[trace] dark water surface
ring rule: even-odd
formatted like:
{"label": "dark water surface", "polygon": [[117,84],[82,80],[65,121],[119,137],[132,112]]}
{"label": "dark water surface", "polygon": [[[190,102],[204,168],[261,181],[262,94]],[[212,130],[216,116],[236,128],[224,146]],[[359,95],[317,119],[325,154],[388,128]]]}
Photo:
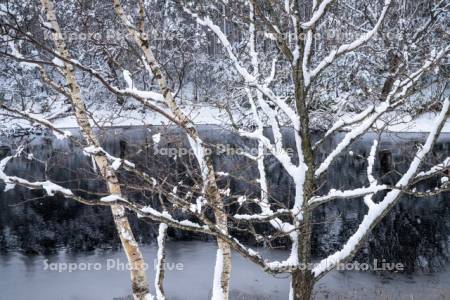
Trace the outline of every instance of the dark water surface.
{"label": "dark water surface", "polygon": [[[60,197],[46,197],[43,192],[17,188],[6,192],[0,192],[0,299],[109,299],[129,295],[128,271],[56,272],[43,270],[45,258],[57,262],[101,262],[111,258],[123,258],[109,211],[106,207],[88,207]],[[380,277],[370,273],[336,272],[327,275],[316,288],[316,296],[331,299],[360,299],[365,292],[369,299],[422,299],[450,299],[448,273],[450,253],[450,198],[447,193],[437,197],[420,199],[405,195],[401,201],[374,231],[356,259],[359,263],[383,259],[404,264],[409,277],[397,274]],[[183,148],[187,144],[180,131],[159,127],[144,127],[110,129],[102,134],[103,146],[112,154],[132,160],[151,175],[161,175],[174,170],[182,174],[183,164],[189,159],[156,154],[155,148]],[[0,138],[0,158],[7,154],[12,145],[23,145],[38,158],[48,162],[46,174],[54,181],[76,190],[85,197],[94,197],[88,192],[104,190],[104,186],[97,178],[89,160],[77,146],[43,135],[17,138]],[[211,285],[215,247],[212,243],[191,241],[208,238],[170,230],[169,261],[181,261],[186,266],[183,272],[169,272],[167,276],[167,288],[170,299],[207,299]],[[334,202],[320,207],[315,214],[313,241],[313,256],[318,259],[335,251],[357,227],[367,210],[360,198]],[[235,299],[287,299],[288,280],[276,279],[259,271],[257,267],[236,256],[233,267],[233,293]],[[382,139],[374,170],[378,181],[391,184],[399,177],[396,171],[403,172],[426,135],[422,134],[385,134]],[[347,153],[336,159],[325,179],[320,192],[325,193],[328,188],[343,189],[367,185],[366,172],[367,165],[366,158],[375,135],[367,134],[351,147],[352,153]],[[291,203],[293,192],[291,180],[274,158],[268,158],[266,164],[272,194],[285,203]],[[240,155],[216,154],[214,160],[217,170],[252,179],[257,175],[257,168]],[[205,126],[200,129],[204,139],[213,144],[230,145],[235,148],[252,148],[255,144],[219,127]],[[16,158],[8,167],[7,172],[35,180],[43,180],[45,170],[41,163]],[[140,242],[145,245],[145,255],[150,262],[154,254],[155,227],[130,216],[132,225]],[[450,155],[450,134],[443,134],[426,165],[442,161]],[[230,187],[233,193],[245,192],[257,194],[257,189],[244,182],[233,179],[221,182],[223,187]],[[321,161],[340,140],[341,134],[316,151],[316,160]],[[126,192],[129,198],[154,203],[153,195],[130,190]],[[441,178],[433,178],[419,186],[419,190],[431,190],[439,184]],[[294,148],[293,136],[286,129],[284,145]],[[162,138],[158,147],[153,144],[152,135],[162,131]],[[284,251],[266,250],[269,257],[285,256]],[[125,182],[136,183],[133,178],[124,177]],[[171,180],[178,182],[180,178],[172,174]],[[252,244],[252,240],[242,236],[247,243]],[[390,276],[396,280],[386,280]]]}
{"label": "dark water surface", "polygon": [[[26,256],[16,253],[0,256],[0,299],[5,300],[99,300],[130,299],[129,274],[124,266],[126,259],[121,251],[111,251],[72,255],[60,250],[58,254],[46,256]],[[436,274],[407,276],[396,274],[386,274],[378,276],[371,273],[346,271],[330,273],[317,284],[315,291],[315,299],[450,299],[450,270],[445,270]],[[167,251],[167,268],[165,286],[168,299],[190,300],[210,299],[216,248],[214,243],[194,241],[189,242],[169,241]],[[233,257],[233,265],[231,291],[232,299],[288,299],[289,289],[289,280],[283,276],[276,278],[263,272],[253,264],[236,254]],[[148,275],[152,284],[154,277],[154,269],[151,264],[156,255],[156,247],[147,246],[142,249],[145,258],[149,264]],[[78,270],[71,272],[66,271],[58,272],[55,265],[62,263],[78,263],[81,269],[83,264],[92,266],[90,271]],[[280,251],[259,249],[263,256],[272,259],[282,259],[289,254],[285,251]],[[94,264],[101,266],[94,269]]]}

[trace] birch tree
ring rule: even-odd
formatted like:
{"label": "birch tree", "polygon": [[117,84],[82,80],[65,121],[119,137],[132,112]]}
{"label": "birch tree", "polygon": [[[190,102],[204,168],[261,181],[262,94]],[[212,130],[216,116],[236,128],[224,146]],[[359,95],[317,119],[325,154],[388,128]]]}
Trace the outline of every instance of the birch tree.
{"label": "birch tree", "polygon": [[[113,209],[120,209],[121,217],[125,221],[124,206],[134,211],[142,218],[150,217],[154,221],[166,223],[177,228],[218,235],[218,249],[213,282],[213,299],[228,298],[231,267],[230,245],[222,240],[221,235],[228,237],[227,219],[215,178],[215,174],[210,155],[206,155],[206,149],[192,121],[179,108],[151,49],[144,31],[144,1],[139,2],[139,27],[134,27],[128,20],[119,1],[114,2],[114,9],[143,53],[142,60],[144,69],[151,73],[159,83],[161,94],[150,91],[140,91],[134,87],[130,74],[127,70],[122,71],[128,89],[121,89],[109,83],[99,72],[80,63],[70,57],[57,22],[52,2],[42,1],[46,16],[49,22],[46,27],[51,30],[54,41],[57,47],[53,50],[38,42],[34,37],[15,28],[13,30],[22,34],[33,43],[56,57],[50,63],[27,58],[17,52],[7,55],[19,61],[26,62],[44,70],[43,65],[53,65],[61,69],[69,87],[69,92],[46,77],[47,83],[70,97],[82,133],[89,146],[84,148],[84,152],[93,157],[108,185],[111,195],[95,201],[89,201],[81,198],[71,191],[52,182],[31,182],[27,180],[3,174],[2,178],[8,186],[18,184],[33,189],[44,188],[50,196],[57,192],[83,203],[91,205],[110,205]],[[212,229],[206,229],[199,225],[186,221],[176,221],[166,212],[159,212],[150,207],[136,206],[123,198],[115,171],[122,166],[139,176],[152,186],[156,186],[155,179],[137,170],[133,163],[121,160],[112,156],[101,147],[92,130],[76,79],[75,67],[93,76],[111,92],[119,96],[131,96],[150,109],[162,115],[185,130],[190,144],[196,155],[203,184],[201,191],[202,198],[206,200],[214,210],[215,222],[207,220],[205,214],[201,212],[202,199],[195,210],[199,215]],[[146,277],[142,267],[143,260],[128,224],[125,229],[119,227],[119,233],[124,235],[128,253],[133,250],[129,257],[133,266],[132,275],[133,291],[136,299],[150,298]],[[158,252],[158,272],[155,284],[158,299],[164,299],[163,284],[164,243],[165,229],[162,223],[159,240],[160,252]],[[28,120],[49,128],[56,135],[64,137],[68,134],[58,129],[49,121],[4,105],[3,109]],[[181,206],[192,210],[190,204],[175,198]],[[7,163],[15,156],[9,156],[3,160],[3,172]],[[20,148],[16,156],[23,154]]]}
{"label": "birch tree", "polygon": [[[393,22],[392,10],[393,5],[406,7],[404,1],[385,0],[378,3],[329,1],[253,1],[176,1],[177,7],[185,16],[213,34],[221,47],[236,89],[241,90],[242,100],[250,108],[247,113],[249,126],[235,125],[238,135],[256,142],[257,154],[244,154],[258,168],[259,197],[248,202],[245,195],[232,195],[243,209],[251,202],[256,204],[259,211],[246,214],[231,212],[225,202],[227,192],[219,189],[218,178],[228,175],[214,165],[208,144],[201,137],[195,123],[179,103],[167,74],[161,67],[161,57],[156,58],[152,37],[147,34],[146,11],[155,7],[143,0],[128,6],[126,1],[112,0],[111,5],[121,27],[126,28],[130,41],[137,50],[139,68],[158,83],[157,89],[139,89],[128,70],[124,69],[112,82],[103,72],[71,57],[61,35],[52,2],[42,0],[48,27],[51,31],[56,48],[45,46],[31,34],[8,23],[4,26],[29,44],[38,48],[55,59],[40,59],[11,50],[3,54],[19,62],[40,68],[44,83],[69,98],[87,146],[83,150],[94,159],[108,185],[110,195],[93,200],[84,199],[72,191],[51,181],[31,181],[6,174],[6,165],[13,159],[26,154],[20,147],[15,155],[8,156],[0,162],[0,177],[9,189],[17,184],[32,189],[44,189],[48,195],[61,194],[84,204],[109,206],[120,215],[119,233],[130,260],[137,266],[144,262],[126,222],[124,208],[144,219],[160,224],[158,242],[158,270],[155,285],[157,299],[165,299],[163,284],[164,243],[167,227],[210,235],[216,238],[218,244],[211,299],[229,299],[232,249],[271,274],[287,273],[291,278],[291,299],[310,299],[316,282],[340,263],[350,261],[361,247],[371,231],[396,204],[403,193],[415,194],[414,186],[424,179],[439,175],[449,167],[447,159],[428,170],[422,166],[440,133],[449,113],[449,101],[444,96],[445,85],[434,98],[440,109],[426,140],[395,185],[380,184],[373,171],[378,142],[374,140],[367,162],[367,185],[346,190],[329,189],[325,191],[319,188],[335,160],[344,153],[352,143],[369,131],[387,127],[385,117],[398,113],[411,106],[425,90],[423,80],[444,63],[450,50],[448,43],[438,43],[434,39],[430,49],[424,37],[430,34],[441,36],[436,32],[444,25],[449,6],[448,1],[435,1],[426,16],[417,19],[422,26],[405,26],[401,32],[404,38],[396,47],[393,55],[388,54],[386,22]],[[148,175],[132,162],[112,156],[101,148],[90,124],[75,70],[90,77],[102,86],[108,94],[134,101],[168,120],[183,130],[197,162],[190,172],[200,180],[196,186],[172,183]],[[358,228],[337,252],[320,260],[313,268],[299,268],[312,262],[311,243],[315,209],[334,200],[362,198],[367,208],[366,214]],[[343,102],[329,100],[335,97],[327,88],[332,81],[344,82],[344,76],[334,76],[345,59],[352,56],[357,57],[354,68],[360,67],[367,56],[374,55],[384,67],[381,78],[369,78],[362,94],[350,94],[344,105],[351,104],[356,113],[344,116],[348,111],[334,109]],[[283,261],[269,261],[237,239],[230,230],[237,227],[244,229],[260,241],[286,237],[290,242],[290,255]],[[120,169],[141,179],[142,187],[164,195],[168,207],[158,208],[131,201],[122,192],[115,173]],[[289,176],[295,187],[294,203],[273,202],[266,166],[268,158],[275,158]],[[54,126],[49,120],[4,104],[2,108],[17,116],[40,124],[62,138],[73,139],[70,135]],[[318,34],[333,26],[345,29],[351,28],[353,35],[335,44],[320,39]],[[132,272],[133,292],[137,299],[151,298],[144,272]],[[317,148],[345,128],[344,138],[323,158],[317,157]],[[295,140],[295,157],[291,157],[283,140],[283,126],[291,127]],[[62,73],[68,87],[62,87],[46,76],[45,66],[57,67]],[[321,124],[324,131],[316,142],[311,134],[325,114],[332,114],[331,121]],[[267,223],[275,233],[270,237],[255,231],[256,223]],[[245,45],[230,38],[230,26],[236,26],[245,38]],[[173,217],[178,209],[188,215],[187,219]],[[354,15],[348,23],[341,20],[341,15]],[[437,194],[447,190],[447,183],[443,182]],[[334,87],[341,94],[342,84]],[[208,210],[213,211],[213,219],[208,214]],[[442,33],[444,42],[449,35]],[[403,59],[395,58],[399,52]]]}
{"label": "birch tree", "polygon": [[[85,104],[83,100],[77,80],[74,67],[69,63],[65,63],[58,59],[54,59],[65,79],[68,89],[66,93],[71,102],[76,118],[78,124],[81,131],[89,153],[92,157],[108,187],[108,191],[113,195],[121,197],[121,189],[114,168],[108,160],[106,155],[101,149],[98,139],[94,133],[88,117]],[[144,266],[144,260],[138,246],[130,227],[124,208],[119,205],[112,205],[111,208],[115,225],[128,261],[132,267],[130,272],[132,285],[133,295],[135,299],[145,299],[152,296],[150,296],[148,284]],[[61,57],[67,61],[72,59],[66,46],[56,15],[52,1],[42,0],[41,4],[49,26],[52,32],[53,41],[55,45],[55,50]],[[55,84],[61,91],[65,89]],[[63,136],[68,134],[64,132]]]}

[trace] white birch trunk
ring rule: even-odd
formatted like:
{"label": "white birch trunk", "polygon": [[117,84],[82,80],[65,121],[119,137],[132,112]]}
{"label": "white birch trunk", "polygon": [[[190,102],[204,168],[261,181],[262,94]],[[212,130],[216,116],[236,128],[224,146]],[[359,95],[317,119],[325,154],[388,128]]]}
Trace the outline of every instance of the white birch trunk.
{"label": "white birch trunk", "polygon": [[[123,207],[118,205],[112,205],[111,208],[116,228],[128,260],[131,266],[131,276],[133,296],[135,300],[142,300],[149,296],[149,288],[145,270],[144,260],[137,243],[131,230],[129,222]],[[86,110],[85,104],[81,96],[80,89],[76,79],[74,67],[65,62],[62,71],[68,86],[72,105],[74,109],[77,122],[81,130],[83,137],[88,145],[99,147],[99,142],[90,125]],[[41,0],[47,20],[52,25],[52,36],[58,52],[63,57],[69,61],[71,58],[62,35],[59,25],[57,21],[53,2],[50,0]],[[106,183],[110,194],[121,195],[121,188],[114,170],[110,166],[104,154],[98,154],[94,156],[95,162],[99,168],[100,172]]]}
{"label": "white birch trunk", "polygon": [[155,286],[156,296],[157,300],[164,300],[166,299],[164,291],[163,284],[165,273],[165,255],[166,257],[165,249],[166,237],[168,228],[167,224],[161,223],[159,226],[159,232],[157,240],[158,246],[157,258],[157,262],[155,278]]}
{"label": "white birch trunk", "polygon": [[[141,49],[143,53],[144,59],[158,83],[162,94],[166,103],[182,127],[187,131],[192,147],[197,147],[193,150],[203,150],[203,146],[199,135],[195,128],[191,124],[191,120],[181,111],[174,98],[172,92],[167,83],[165,76],[162,72],[158,63],[155,58],[148,39],[144,32],[139,32],[130,22],[125,14],[121,5],[120,0],[113,0],[115,11],[127,28],[130,34]],[[216,181],[214,168],[211,160],[208,155],[196,155],[201,171],[206,190],[207,197],[213,207],[216,223],[224,234],[228,234],[227,217],[218,187]],[[216,269],[215,275],[220,277],[222,299],[229,299],[229,288],[231,272],[231,249],[228,243],[218,238],[218,246],[220,255],[218,255],[217,260],[221,260],[221,264],[215,263],[221,266],[220,272]],[[142,25],[139,30],[143,30]]]}

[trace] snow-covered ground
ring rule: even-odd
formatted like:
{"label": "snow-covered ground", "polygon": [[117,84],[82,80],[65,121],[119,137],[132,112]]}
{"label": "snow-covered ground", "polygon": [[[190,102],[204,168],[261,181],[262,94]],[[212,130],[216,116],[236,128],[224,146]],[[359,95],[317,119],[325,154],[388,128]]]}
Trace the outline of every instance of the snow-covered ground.
{"label": "snow-covered ground", "polygon": [[[138,109],[108,110],[103,108],[98,110],[93,110],[91,114],[93,126],[112,127],[119,127],[149,125],[169,125],[172,123],[159,114],[151,111],[143,111]],[[386,118],[382,121],[377,122],[375,126],[378,128],[383,128],[387,131],[396,132],[418,132],[422,133],[429,132],[437,113],[425,113],[413,119],[409,116],[390,118]],[[230,125],[231,123],[229,114],[225,109],[204,104],[190,104],[181,106],[183,110],[196,124],[203,125]],[[72,115],[55,118],[52,122],[55,126],[62,129],[78,127],[75,117]],[[31,125],[28,121],[16,119],[0,124],[0,130],[10,130],[16,128],[29,128]],[[233,120],[238,122],[242,117],[242,113],[233,110]],[[442,132],[450,132],[450,118],[444,127]],[[349,114],[342,117],[343,120],[351,120],[354,116]],[[38,118],[45,118],[45,115],[37,114]]]}
{"label": "snow-covered ground", "polygon": [[[148,125],[169,125],[172,123],[161,115],[157,113],[149,111],[144,111],[137,109],[130,109],[116,110],[100,109],[98,110],[91,110],[92,125],[95,126],[109,127],[113,126],[118,127]],[[195,105],[189,105],[181,106],[184,112],[197,124],[206,124],[217,125],[230,124],[227,112],[223,109],[217,107],[197,104]],[[65,116],[61,114],[63,116],[56,118],[51,117],[51,123],[58,128],[62,129],[69,128],[77,128],[78,126],[74,115],[69,115]],[[19,128],[27,128],[31,126],[30,122],[23,119],[13,119],[0,125],[0,129],[9,130]],[[49,115],[54,117],[55,113],[47,115],[39,114],[34,115],[41,119],[48,119]]]}
{"label": "snow-covered ground", "polygon": [[[410,117],[404,118],[401,122],[397,122],[397,124],[393,124],[388,126],[388,130],[394,132],[429,132],[433,124],[433,120],[437,117],[437,113],[426,113],[421,115],[414,119]],[[448,119],[442,131],[443,132],[450,132],[450,119]]]}

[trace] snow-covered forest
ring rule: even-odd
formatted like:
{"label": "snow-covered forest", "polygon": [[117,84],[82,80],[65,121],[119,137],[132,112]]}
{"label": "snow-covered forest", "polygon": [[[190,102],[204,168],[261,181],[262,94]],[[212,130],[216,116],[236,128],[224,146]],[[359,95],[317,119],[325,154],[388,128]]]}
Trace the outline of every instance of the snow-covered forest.
{"label": "snow-covered forest", "polygon": [[[396,213],[406,205],[416,207],[432,201],[448,213],[450,152],[447,141],[450,130],[450,0],[282,0],[189,1],[185,0],[77,0],[0,0],[0,164],[1,198],[14,200],[14,206],[23,207],[20,220],[30,226],[47,226],[46,220],[24,208],[31,202],[44,200],[61,205],[45,209],[45,214],[59,214],[59,210],[74,211],[74,204],[109,210],[110,220],[84,217],[104,239],[116,239],[129,264],[129,293],[133,299],[172,299],[165,285],[167,246],[182,238],[215,241],[215,262],[207,266],[212,273],[209,285],[195,286],[214,300],[233,299],[233,271],[236,255],[274,278],[289,277],[288,299],[315,299],[319,284],[342,266],[371,258],[389,258],[390,265],[409,265],[408,272],[415,272],[421,267],[448,266],[450,239],[448,219],[423,234],[428,212],[418,209],[408,219],[417,231],[399,230],[406,222]],[[0,214],[0,248],[12,236],[21,240],[8,219]],[[61,238],[45,246],[54,250],[86,242],[57,231]],[[344,226],[340,221],[351,215],[342,207],[358,206],[356,222]],[[410,258],[402,254],[411,250],[400,241],[406,234],[416,247]],[[147,257],[141,249],[148,242],[158,247],[154,257]],[[265,255],[276,248],[287,251],[281,260]],[[50,223],[66,227],[68,219],[60,215]],[[155,273],[151,279],[145,267],[155,260]],[[71,236],[81,228],[71,224]],[[395,143],[387,142],[394,136],[400,136]],[[97,249],[101,240],[88,246]]]}

